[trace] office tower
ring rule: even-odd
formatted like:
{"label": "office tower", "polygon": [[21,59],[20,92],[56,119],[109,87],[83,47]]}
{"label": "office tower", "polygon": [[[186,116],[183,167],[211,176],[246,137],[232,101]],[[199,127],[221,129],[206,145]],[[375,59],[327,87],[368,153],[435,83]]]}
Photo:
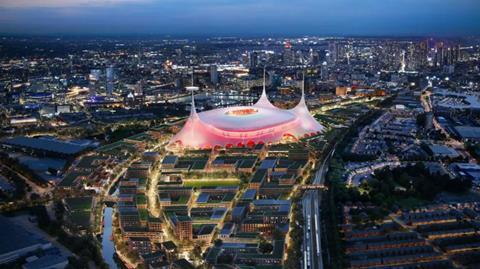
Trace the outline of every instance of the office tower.
{"label": "office tower", "polygon": [[284,46],[283,59],[284,66],[285,65],[289,66],[291,65],[295,65],[295,52],[293,51],[291,43],[288,41],[287,41]]}
{"label": "office tower", "polygon": [[402,49],[400,56],[401,57],[400,62],[400,68],[399,72],[405,72],[406,63],[405,56],[406,52],[403,50]]}
{"label": "office tower", "polygon": [[114,76],[115,78],[114,67],[112,66],[110,66],[106,68],[106,92],[107,96],[112,96],[113,92],[114,84]]}
{"label": "office tower", "polygon": [[427,66],[428,63],[427,62],[429,49],[428,48],[428,41],[422,41],[419,46],[419,49],[418,62],[421,67],[423,67]]}
{"label": "office tower", "polygon": [[435,65],[438,66],[443,66],[445,62],[445,50],[443,42],[439,42],[436,44],[435,57]]}
{"label": "office tower", "polygon": [[102,72],[100,69],[93,69],[90,71],[89,78],[89,82],[90,94],[91,96],[95,96],[97,93]]}
{"label": "office tower", "polygon": [[339,50],[338,43],[334,42],[330,42],[328,45],[329,59],[326,60],[328,60],[332,63],[334,63],[338,61],[339,59]]}
{"label": "office tower", "polygon": [[258,65],[258,53],[254,51],[252,52],[250,52],[249,55],[248,60],[249,58],[248,66],[249,64],[249,68],[256,68]]}
{"label": "office tower", "polygon": [[327,62],[323,62],[321,66],[321,79],[323,80],[327,80],[329,75],[328,72],[328,67]]}
{"label": "office tower", "polygon": [[211,65],[210,68],[210,82],[214,85],[218,84],[219,80],[218,70],[216,65]]}
{"label": "office tower", "polygon": [[320,56],[318,52],[317,51],[313,51],[313,49],[310,49],[309,54],[309,63],[312,65],[318,65],[320,62]]}
{"label": "office tower", "polygon": [[134,90],[134,95],[137,96],[142,96],[143,94],[143,81],[142,80],[138,81],[135,85]]}

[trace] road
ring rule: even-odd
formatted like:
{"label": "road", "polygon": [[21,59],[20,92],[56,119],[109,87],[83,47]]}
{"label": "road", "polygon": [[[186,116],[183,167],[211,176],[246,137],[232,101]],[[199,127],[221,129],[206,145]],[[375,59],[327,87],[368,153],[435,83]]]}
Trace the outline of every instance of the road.
{"label": "road", "polygon": [[[321,233],[322,235],[321,226],[321,202],[322,194],[320,190],[309,190],[306,191],[302,200],[304,223],[304,234],[302,247],[303,253],[302,267],[305,269],[322,269],[324,268],[322,256]],[[334,154],[336,145],[335,145],[315,173],[313,184],[324,184],[326,174],[328,170],[328,166],[330,159]]]}
{"label": "road", "polygon": [[303,261],[303,268],[308,269],[314,268],[317,269],[321,269],[325,267],[323,267],[321,239],[320,216],[320,192],[316,190],[308,190],[304,195],[302,202],[303,207],[304,223],[304,230],[303,253],[304,254]]}

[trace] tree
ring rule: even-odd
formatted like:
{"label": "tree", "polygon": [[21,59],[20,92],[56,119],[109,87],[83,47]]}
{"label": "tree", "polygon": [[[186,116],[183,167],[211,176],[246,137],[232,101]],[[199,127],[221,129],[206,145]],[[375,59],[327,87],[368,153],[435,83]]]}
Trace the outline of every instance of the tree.
{"label": "tree", "polygon": [[223,243],[224,242],[220,239],[216,239],[214,242],[214,245],[217,247],[221,246]]}
{"label": "tree", "polygon": [[201,246],[197,244],[196,243],[192,250],[192,255],[194,258],[199,260],[202,259],[202,253]]}
{"label": "tree", "polygon": [[271,243],[267,242],[260,242],[259,247],[259,251],[264,254],[271,253],[273,250],[273,245]]}
{"label": "tree", "polygon": [[65,208],[62,202],[60,201],[56,201],[54,207],[55,205],[54,211],[55,209],[55,216],[57,221],[61,222],[63,219],[65,211]]}
{"label": "tree", "polygon": [[418,114],[416,118],[416,124],[419,126],[425,126],[426,120],[426,114],[424,113],[420,113],[422,114]]}

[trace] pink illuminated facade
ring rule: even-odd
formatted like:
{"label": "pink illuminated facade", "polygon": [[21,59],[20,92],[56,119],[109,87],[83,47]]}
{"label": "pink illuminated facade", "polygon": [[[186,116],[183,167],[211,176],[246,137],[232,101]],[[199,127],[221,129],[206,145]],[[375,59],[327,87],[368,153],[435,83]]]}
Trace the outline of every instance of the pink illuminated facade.
{"label": "pink illuminated facade", "polygon": [[323,127],[313,118],[309,112],[305,101],[303,88],[300,102],[292,109],[286,110],[277,108],[269,102],[266,93],[264,84],[263,92],[259,100],[252,106],[241,106],[221,108],[203,112],[197,113],[195,109],[195,105],[192,91],[192,106],[191,113],[181,131],[176,134],[170,141],[168,147],[174,149],[188,148],[193,149],[210,148],[214,147],[249,146],[261,143],[278,143],[284,141],[294,141],[300,138],[318,134],[323,131]]}

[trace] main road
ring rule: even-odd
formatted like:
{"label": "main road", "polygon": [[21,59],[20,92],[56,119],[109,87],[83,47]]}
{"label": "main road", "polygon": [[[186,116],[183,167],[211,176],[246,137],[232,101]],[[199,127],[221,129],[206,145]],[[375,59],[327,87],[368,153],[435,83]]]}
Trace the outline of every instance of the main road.
{"label": "main road", "polygon": [[[302,247],[303,253],[302,267],[305,269],[322,269],[324,268],[322,256],[321,233],[322,235],[321,224],[321,202],[322,194],[320,190],[307,190],[304,195],[302,202],[304,222],[304,234]],[[323,161],[320,167],[316,170],[313,182],[313,184],[324,184],[326,174],[328,170],[329,159],[334,155],[336,144]]]}

